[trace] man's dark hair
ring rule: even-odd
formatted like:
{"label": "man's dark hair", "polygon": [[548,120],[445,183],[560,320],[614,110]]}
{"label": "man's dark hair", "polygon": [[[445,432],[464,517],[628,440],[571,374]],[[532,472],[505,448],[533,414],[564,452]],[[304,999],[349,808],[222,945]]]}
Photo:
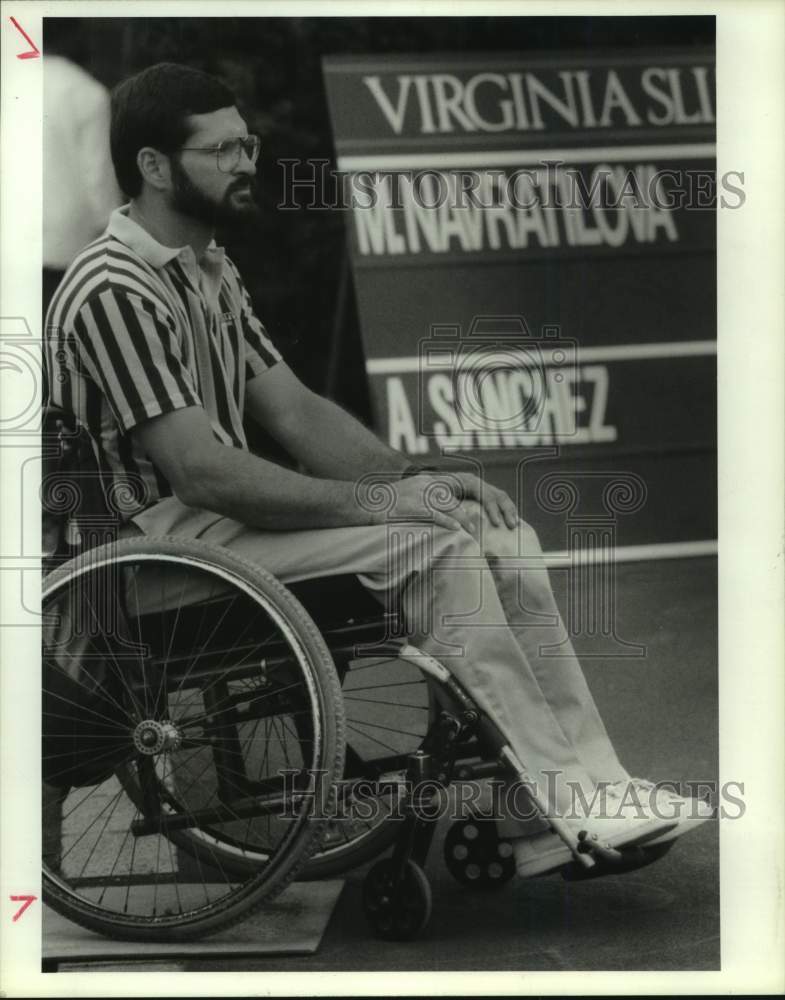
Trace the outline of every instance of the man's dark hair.
{"label": "man's dark hair", "polygon": [[122,82],[113,90],[111,105],[111,154],[119,185],[127,197],[134,198],[141,192],[142,179],[136,160],[139,149],[149,146],[167,154],[173,153],[187,141],[190,131],[186,118],[191,115],[207,113],[236,105],[235,96],[221,81],[193,68],[173,63],[159,63]]}

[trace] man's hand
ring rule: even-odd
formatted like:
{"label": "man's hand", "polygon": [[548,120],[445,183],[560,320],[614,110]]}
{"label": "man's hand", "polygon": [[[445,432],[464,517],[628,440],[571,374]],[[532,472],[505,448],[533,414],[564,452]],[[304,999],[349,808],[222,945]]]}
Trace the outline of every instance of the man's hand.
{"label": "man's hand", "polygon": [[463,529],[473,536],[477,536],[479,527],[471,513],[456,494],[454,482],[450,483],[441,478],[426,474],[406,478],[396,482],[370,480],[364,483],[358,498],[360,506],[371,513],[373,522],[384,523],[390,518],[397,520],[428,521],[451,530]]}
{"label": "man's hand", "polygon": [[512,530],[518,525],[520,518],[514,502],[504,491],[483,481],[472,473],[457,472],[445,474],[445,482],[450,483],[457,497],[462,500],[468,499],[478,501],[486,513],[492,525],[499,527],[503,525]]}
{"label": "man's hand", "polygon": [[[370,511],[377,502],[379,513],[374,519],[381,522],[391,516],[396,519],[427,520],[452,530],[463,529],[479,540],[481,528],[481,511],[485,511],[491,524],[497,527],[505,526],[512,530],[519,524],[519,516],[514,503],[504,491],[485,483],[470,473],[445,473],[440,474],[426,473],[405,478],[393,484],[367,484],[368,492],[360,505]],[[394,499],[386,493],[387,489],[394,491]],[[379,490],[374,502],[374,488]]]}

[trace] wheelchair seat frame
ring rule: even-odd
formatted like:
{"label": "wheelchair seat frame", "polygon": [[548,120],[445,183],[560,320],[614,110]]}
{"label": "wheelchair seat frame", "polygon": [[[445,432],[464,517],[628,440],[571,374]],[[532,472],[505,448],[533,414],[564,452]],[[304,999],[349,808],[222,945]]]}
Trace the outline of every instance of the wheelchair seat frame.
{"label": "wheelchair seat frame", "polygon": [[[453,782],[491,778],[520,781],[526,771],[503,737],[442,664],[410,645],[398,619],[377,610],[371,617],[341,615],[318,628],[292,588],[223,549],[177,538],[111,539],[92,547],[84,527],[119,523],[106,515],[105,480],[85,436],[61,410],[45,412],[43,500],[47,545],[43,594],[44,896],[61,913],[104,934],[142,940],[182,940],[219,930],[263,905],[296,877],[319,878],[355,867],[393,847],[391,856],[373,865],[365,880],[362,905],[376,935],[397,941],[421,934],[431,915],[431,897],[424,867],[438,817],[432,808],[439,789]],[[511,845],[496,835],[493,821],[476,814],[457,821],[446,842],[446,866],[464,884],[487,888],[503,885],[514,873]],[[563,876],[578,879],[647,865],[665,850],[611,851],[579,840],[565,823],[551,816],[548,820],[574,854]],[[312,608],[320,597],[305,585],[301,596]],[[377,814],[369,822],[362,811],[371,803]],[[548,814],[546,803],[534,800],[542,816]]]}

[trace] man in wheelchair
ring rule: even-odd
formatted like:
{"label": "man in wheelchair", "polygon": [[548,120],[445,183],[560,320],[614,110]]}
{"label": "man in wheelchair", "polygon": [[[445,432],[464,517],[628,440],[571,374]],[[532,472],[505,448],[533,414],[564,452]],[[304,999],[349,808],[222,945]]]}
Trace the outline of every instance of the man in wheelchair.
{"label": "man in wheelchair", "polygon": [[[702,805],[630,776],[618,759],[564,630],[536,534],[506,494],[465,471],[442,475],[412,466],[338,406],[308,390],[287,366],[255,315],[238,270],[213,238],[215,229],[256,212],[252,183],[260,142],[250,134],[224,84],[187,67],[161,63],[122,83],[112,97],[111,145],[115,171],[129,203],[114,212],[105,233],[77,256],[55,295],[47,317],[46,353],[50,400],[84,428],[103,476],[135,487],[123,514],[122,535],[196,539],[229,550],[286,582],[353,574],[384,606],[399,606],[414,647],[445,665],[504,736],[545,817],[531,822],[506,818],[519,875],[526,877],[551,871],[572,860],[571,848],[552,826],[598,838],[609,848],[669,843],[709,815]],[[281,444],[303,472],[257,457],[247,447],[244,420],[254,420]],[[431,503],[436,479],[450,495],[450,503]],[[560,657],[542,657],[540,647],[563,643]],[[138,739],[165,740],[166,735],[150,729]]]}

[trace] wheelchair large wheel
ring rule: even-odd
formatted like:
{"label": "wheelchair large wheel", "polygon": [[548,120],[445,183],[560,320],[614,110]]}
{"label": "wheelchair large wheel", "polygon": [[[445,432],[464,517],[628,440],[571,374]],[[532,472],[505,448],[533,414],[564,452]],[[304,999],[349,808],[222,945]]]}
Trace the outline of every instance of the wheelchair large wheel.
{"label": "wheelchair large wheel", "polygon": [[338,805],[335,818],[327,824],[321,846],[307,864],[301,877],[305,879],[319,879],[341,874],[382,854],[395,842],[405,815],[405,774],[408,756],[419,749],[438,712],[433,686],[415,665],[397,657],[364,657],[349,662],[345,672],[341,669],[342,689],[346,719],[346,758],[344,776],[347,793]]}
{"label": "wheelchair large wheel", "polygon": [[[346,759],[343,781],[338,783],[338,798],[323,829],[321,842],[297,877],[303,880],[318,880],[341,874],[379,856],[393,844],[404,816],[404,775],[407,756],[420,746],[437,709],[432,690],[419,670],[409,662],[390,657],[363,658],[342,665],[342,699],[344,706],[346,734]],[[192,828],[177,837],[178,846],[204,864],[219,863],[228,872],[246,876],[256,867],[266,865],[272,846],[266,842],[263,829],[255,829],[251,839],[225,835],[224,831]],[[178,780],[170,772],[160,788],[162,797],[180,798],[187,804],[198,789]],[[136,773],[128,767],[118,773],[133,800],[140,800]]]}
{"label": "wheelchair large wheel", "polygon": [[[304,608],[272,576],[221,549],[179,539],[140,538],[95,548],[50,574],[43,586],[43,888],[45,900],[66,917],[107,935],[139,940],[181,940],[224,928],[276,895],[297,875],[317,847],[334,808],[335,783],[343,767],[344,725],[340,686],[329,652]],[[228,869],[223,860],[229,844],[235,856],[254,855],[253,864]]]}

